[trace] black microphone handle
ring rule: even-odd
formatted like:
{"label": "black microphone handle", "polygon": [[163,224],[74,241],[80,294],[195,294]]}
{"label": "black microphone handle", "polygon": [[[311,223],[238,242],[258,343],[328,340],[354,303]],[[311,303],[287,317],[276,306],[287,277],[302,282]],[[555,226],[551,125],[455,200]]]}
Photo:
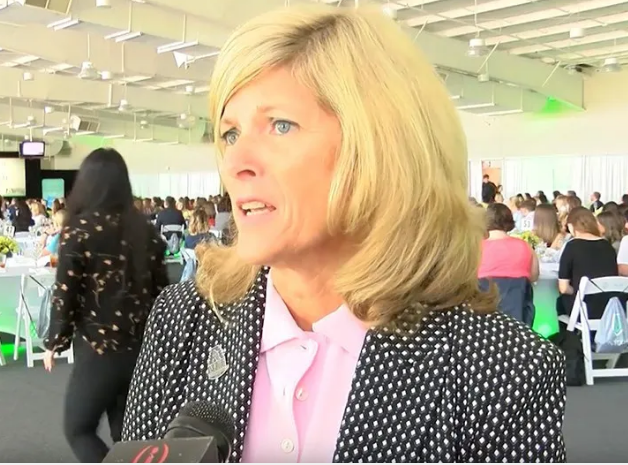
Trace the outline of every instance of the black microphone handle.
{"label": "black microphone handle", "polygon": [[170,422],[164,436],[164,439],[195,438],[212,436],[216,441],[220,462],[226,462],[231,454],[231,443],[224,433],[220,429],[215,427],[211,424],[197,418],[185,415],[179,415]]}

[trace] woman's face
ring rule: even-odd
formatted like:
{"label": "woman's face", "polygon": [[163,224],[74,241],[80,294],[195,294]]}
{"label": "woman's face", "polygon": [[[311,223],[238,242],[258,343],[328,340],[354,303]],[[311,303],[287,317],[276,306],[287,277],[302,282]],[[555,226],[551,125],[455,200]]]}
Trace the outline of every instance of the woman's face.
{"label": "woman's face", "polygon": [[305,258],[305,254],[315,254],[331,240],[327,232],[326,219],[330,186],[337,152],[341,142],[341,131],[338,119],[319,105],[313,93],[294,79],[289,69],[279,68],[265,73],[236,93],[226,105],[220,125],[220,133],[225,145],[225,153],[220,169],[225,186],[230,193],[234,217],[238,231],[238,250],[243,259],[255,264],[272,265],[284,263],[296,257]]}

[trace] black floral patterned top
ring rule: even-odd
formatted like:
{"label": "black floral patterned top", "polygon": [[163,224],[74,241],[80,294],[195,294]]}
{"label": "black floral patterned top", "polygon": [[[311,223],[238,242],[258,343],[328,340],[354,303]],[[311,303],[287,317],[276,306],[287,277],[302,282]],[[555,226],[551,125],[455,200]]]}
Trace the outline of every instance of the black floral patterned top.
{"label": "black floral patterned top", "polygon": [[110,351],[136,350],[140,346],[145,324],[154,301],[161,291],[168,283],[164,260],[165,244],[148,221],[146,226],[150,232],[147,245],[149,262],[144,282],[137,286],[133,286],[129,262],[131,250],[126,241],[122,240],[118,216],[94,213],[71,220],[61,233],[60,245],[55,288],[53,292],[49,336],[44,342],[46,349],[61,352],[70,347],[75,332],[88,342],[98,354]]}

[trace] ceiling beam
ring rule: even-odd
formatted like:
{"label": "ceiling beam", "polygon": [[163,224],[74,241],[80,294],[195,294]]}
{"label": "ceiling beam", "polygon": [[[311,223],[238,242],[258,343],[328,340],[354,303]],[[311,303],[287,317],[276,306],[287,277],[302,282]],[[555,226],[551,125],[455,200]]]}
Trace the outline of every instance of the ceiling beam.
{"label": "ceiling beam", "polygon": [[[126,121],[102,115],[94,116],[87,116],[79,111],[72,111],[71,114],[98,123],[98,129],[95,134],[100,136],[105,140],[117,138],[122,138],[146,142],[150,141],[163,142],[196,143],[201,141],[206,130],[205,123],[199,122],[191,127],[186,129],[158,124],[141,125],[139,121]],[[49,114],[45,114],[44,110],[40,109],[2,103],[0,107],[0,136],[22,139],[31,136],[36,139],[55,140],[63,138],[68,125],[68,112],[57,112]],[[19,127],[26,124],[29,118],[34,118],[33,127]]]}
{"label": "ceiling beam", "polygon": [[[174,41],[192,41],[216,49],[220,48],[232,31],[231,27],[217,25],[233,20],[231,16],[242,13],[240,20],[245,20],[263,10],[285,6],[284,0],[246,1],[216,1],[216,7],[207,8],[204,0],[181,0],[177,5],[176,10],[164,8],[166,0],[154,0],[151,5],[120,0],[112,0],[112,7],[107,9],[96,8],[91,0],[73,0],[70,7],[71,17],[104,27],[142,32],[149,35]],[[583,108],[583,81],[580,75],[569,75],[564,69],[555,69],[538,61],[511,55],[497,50],[490,57],[488,70],[492,79],[517,85],[565,101],[579,108]],[[481,72],[482,59],[466,57],[467,43],[426,32],[417,35],[416,29],[405,27],[406,32],[411,35],[433,64],[442,68],[473,74]],[[22,6],[18,4],[18,8],[41,11],[41,8]],[[59,18],[65,17],[59,13],[52,12]],[[0,9],[0,22],[4,19]],[[25,15],[25,22],[31,16]]]}
{"label": "ceiling beam", "polygon": [[[559,99],[579,108],[584,108],[583,85],[583,78],[579,75],[572,75],[562,68],[555,69],[551,66],[535,60],[520,57],[496,50],[490,57],[488,64],[488,73],[493,80],[509,83],[538,92],[544,95]],[[419,33],[411,28],[406,28],[408,33],[415,37],[415,41],[433,64],[438,67],[475,75],[485,71],[480,68],[485,58],[468,57],[466,53],[468,48],[468,43],[426,32]]]}
{"label": "ceiling beam", "polygon": [[126,100],[132,110],[148,110],[170,114],[184,113],[188,112],[199,117],[208,117],[208,111],[206,98],[202,96],[192,96],[175,94],[171,92],[161,91],[155,91],[133,86],[127,86],[101,81],[82,80],[75,77],[40,73],[33,73],[33,80],[23,81],[23,70],[15,68],[0,68],[0,96],[10,98],[56,102],[87,103],[114,108],[118,106],[122,100]]}
{"label": "ceiling beam", "polygon": [[[84,61],[91,61],[97,70],[110,72],[117,76],[154,76],[174,80],[209,81],[213,65],[213,60],[200,60],[188,69],[178,68],[171,53],[158,54],[154,48],[144,44],[129,42],[117,43],[98,35],[88,35],[84,32],[70,29],[57,31],[40,25],[34,25],[27,27],[15,27],[0,24],[0,47],[7,50],[35,56],[50,62],[68,64],[79,68]],[[32,64],[37,67],[37,61]]]}

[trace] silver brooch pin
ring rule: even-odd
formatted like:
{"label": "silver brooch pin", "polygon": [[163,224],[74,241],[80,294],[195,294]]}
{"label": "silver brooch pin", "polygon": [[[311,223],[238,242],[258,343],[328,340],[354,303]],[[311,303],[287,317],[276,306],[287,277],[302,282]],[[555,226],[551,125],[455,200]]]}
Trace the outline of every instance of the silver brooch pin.
{"label": "silver brooch pin", "polygon": [[210,349],[208,359],[208,365],[207,374],[210,380],[215,380],[219,379],[228,369],[230,367],[228,366],[223,348],[219,345],[218,345]]}

